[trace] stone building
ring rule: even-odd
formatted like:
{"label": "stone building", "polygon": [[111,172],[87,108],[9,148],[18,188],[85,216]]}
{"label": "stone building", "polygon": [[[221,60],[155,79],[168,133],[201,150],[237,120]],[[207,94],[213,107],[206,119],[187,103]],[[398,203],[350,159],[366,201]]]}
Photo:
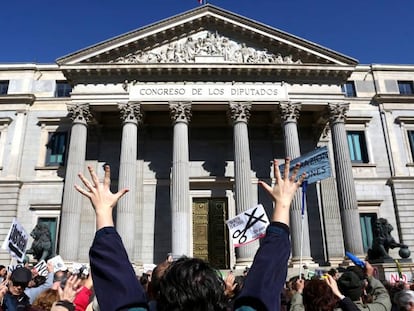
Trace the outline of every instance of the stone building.
{"label": "stone building", "polygon": [[[252,243],[235,251],[224,221],[261,202],[271,214],[271,202],[258,184],[259,179],[272,183],[272,159],[294,158],[323,146],[328,146],[333,176],[310,186],[307,191],[307,215],[302,223],[299,192],[291,210],[292,252],[291,265],[297,264],[300,256],[300,231],[304,226],[303,257],[306,262],[335,265],[343,261],[346,250],[363,257],[372,242],[372,223],[378,217],[386,218],[394,227],[393,237],[414,249],[413,216],[410,206],[414,201],[414,91],[414,66],[398,65],[361,65],[355,59],[274,28],[207,4],[187,12],[102,42],[58,59],[55,64],[0,64],[0,239],[4,240],[14,216],[29,231],[39,222],[49,223],[56,251],[67,261],[87,262],[89,248],[95,231],[94,214],[89,202],[78,194],[73,186],[79,183],[77,172],[86,172],[87,165],[94,167],[102,177],[105,162],[111,165],[113,191],[126,186],[131,190],[119,203],[113,215],[132,262],[136,264],[159,262],[169,253],[203,257],[224,270],[237,265],[244,266],[251,261],[259,243]],[[0,262],[8,263],[10,258],[7,252],[0,251]]]}

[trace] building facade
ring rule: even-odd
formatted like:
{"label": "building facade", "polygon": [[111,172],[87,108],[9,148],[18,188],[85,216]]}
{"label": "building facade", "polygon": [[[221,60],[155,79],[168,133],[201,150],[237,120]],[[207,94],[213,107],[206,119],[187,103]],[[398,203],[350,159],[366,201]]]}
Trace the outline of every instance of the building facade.
{"label": "building facade", "polygon": [[[360,65],[357,60],[292,35],[210,5],[204,6],[128,33],[58,59],[55,64],[0,64],[0,239],[4,240],[13,218],[17,218],[28,232],[39,222],[48,223],[53,234],[55,251],[68,261],[87,262],[89,248],[95,232],[94,213],[88,201],[76,192],[73,185],[81,183],[76,175],[90,165],[103,177],[103,164],[111,164],[113,191],[127,186],[130,192],[121,199],[114,212],[115,222],[133,264],[157,263],[165,259],[168,253],[202,257],[223,270],[251,262],[259,243],[253,243],[235,250],[225,224],[226,220],[261,202],[271,214],[272,203],[258,184],[259,179],[274,183],[271,159],[295,158],[322,146],[328,146],[333,176],[308,187],[306,218],[301,218],[301,192],[296,196],[291,212],[292,250],[291,266],[298,264],[301,253],[308,263],[337,265],[344,260],[345,250],[364,257],[372,241],[372,225],[376,218],[386,218],[394,228],[393,236],[414,250],[413,214],[410,207],[414,200],[414,93],[414,66],[392,65]],[[6,251],[0,251],[0,261],[7,263],[11,259]],[[300,238],[302,227],[304,232],[303,245]]]}

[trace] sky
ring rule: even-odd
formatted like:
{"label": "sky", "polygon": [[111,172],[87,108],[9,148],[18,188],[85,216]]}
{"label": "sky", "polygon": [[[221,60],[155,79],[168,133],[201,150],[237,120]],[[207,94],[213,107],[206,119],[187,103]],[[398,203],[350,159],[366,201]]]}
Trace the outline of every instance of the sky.
{"label": "sky", "polygon": [[[210,4],[299,37],[358,60],[360,64],[414,64],[414,32],[413,22],[414,0],[312,0],[206,0]],[[0,6],[0,63],[53,63],[59,58],[128,32],[187,11],[199,6],[198,0],[75,0],[68,1],[48,0],[3,0]]]}

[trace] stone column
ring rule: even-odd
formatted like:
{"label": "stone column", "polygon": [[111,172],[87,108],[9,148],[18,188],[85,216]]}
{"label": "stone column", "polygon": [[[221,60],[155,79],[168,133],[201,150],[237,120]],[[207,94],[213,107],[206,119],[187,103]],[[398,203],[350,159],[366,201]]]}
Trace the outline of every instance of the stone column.
{"label": "stone column", "polygon": [[[248,132],[248,122],[250,115],[251,103],[233,103],[229,103],[230,109],[229,114],[233,124],[234,153],[235,187],[236,215],[255,206],[252,197],[252,184],[251,167]],[[259,245],[258,241],[255,241],[237,249],[237,265],[248,265],[251,263]]]}
{"label": "stone column", "polygon": [[172,253],[175,255],[185,255],[190,256],[192,253],[190,242],[192,233],[192,212],[189,197],[189,158],[188,135],[188,126],[191,116],[191,103],[187,102],[171,102],[169,106],[173,123],[173,152],[172,175],[171,193],[172,223]]}
{"label": "stone column", "polygon": [[82,183],[77,176],[79,172],[83,172],[85,168],[85,163],[87,136],[87,123],[91,117],[89,109],[89,104],[75,104],[77,105],[68,104],[68,112],[73,122],[72,124],[70,141],[66,168],[66,172],[63,199],[61,221],[59,254],[66,260],[75,262],[78,258],[78,254],[80,235],[79,226],[81,222],[81,214],[83,197],[75,190],[74,185]]}
{"label": "stone column", "polygon": [[349,104],[328,104],[330,126],[332,135],[332,139],[338,195],[342,226],[344,235],[345,250],[357,255],[363,255],[363,249],[359,215],[352,169],[352,165],[348,147],[345,123],[346,114],[349,108]]}
{"label": "stone column", "polygon": [[[302,259],[307,261],[311,260],[310,248],[309,229],[306,209],[303,221],[301,216],[302,204],[302,193],[300,187],[295,196],[290,211],[290,224],[291,232],[292,254],[292,262],[300,261],[301,249],[302,227],[303,225],[303,234]],[[300,115],[301,105],[300,103],[282,102],[280,105],[281,119],[283,131],[285,147],[285,156],[295,159],[301,155],[298,131],[297,126],[297,122]]]}
{"label": "stone column", "polygon": [[135,217],[139,207],[137,203],[137,145],[138,125],[142,120],[142,116],[139,103],[128,103],[124,104],[119,104],[118,108],[120,109],[121,117],[123,123],[119,174],[118,189],[129,188],[128,194],[122,197],[117,204],[117,215],[116,228],[122,239],[128,255],[132,259],[134,249],[134,245],[141,245],[141,241],[136,241],[136,230]]}

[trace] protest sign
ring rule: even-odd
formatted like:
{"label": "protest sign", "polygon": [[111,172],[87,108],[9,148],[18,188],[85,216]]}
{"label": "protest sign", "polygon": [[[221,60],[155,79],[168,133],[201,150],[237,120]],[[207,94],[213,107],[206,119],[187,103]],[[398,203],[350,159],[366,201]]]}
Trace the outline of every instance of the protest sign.
{"label": "protest sign", "polygon": [[[306,181],[310,184],[320,180],[322,180],[331,176],[331,168],[330,164],[328,151],[327,147],[322,147],[314,150],[300,157],[293,159],[290,163],[290,171],[296,164],[300,162],[301,166],[297,175],[300,176],[304,171],[306,174]],[[282,177],[284,170],[284,164],[279,166]]]}
{"label": "protest sign", "polygon": [[47,262],[46,264],[45,260],[42,260],[38,262],[34,267],[38,273],[39,275],[47,277],[46,276],[48,275]]}
{"label": "protest sign", "polygon": [[16,218],[14,218],[10,229],[2,245],[2,249],[7,250],[12,256],[16,257],[18,261],[23,262],[24,260],[27,245],[29,236],[24,229],[18,222]]}
{"label": "protest sign", "polygon": [[248,210],[247,210],[226,222],[230,232],[230,236],[232,237],[234,246],[239,247],[249,243],[264,236],[267,227],[269,223],[269,221],[263,206],[260,204]]}
{"label": "protest sign", "polygon": [[48,260],[48,263],[52,263],[54,268],[54,272],[60,271],[64,271],[68,270],[63,260],[60,255],[58,255]]}
{"label": "protest sign", "polygon": [[89,269],[88,264],[82,263],[74,262],[72,266],[72,274],[75,274],[84,276],[88,276],[89,273]]}

